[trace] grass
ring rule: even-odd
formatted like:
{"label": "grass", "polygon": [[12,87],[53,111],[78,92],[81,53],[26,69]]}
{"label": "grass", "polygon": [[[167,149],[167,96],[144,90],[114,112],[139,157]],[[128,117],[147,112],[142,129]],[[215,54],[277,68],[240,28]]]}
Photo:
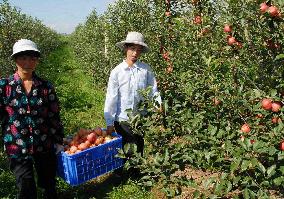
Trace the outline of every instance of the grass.
{"label": "grass", "polygon": [[55,86],[61,105],[62,110],[61,113],[62,120],[64,124],[66,134],[71,134],[76,132],[80,128],[94,128],[98,126],[102,127],[105,126],[103,115],[104,96],[105,94],[102,89],[95,87],[91,75],[83,69],[77,61],[71,47],[67,44],[52,53],[47,60],[43,60],[38,68],[38,72],[40,75],[53,82]]}
{"label": "grass", "polygon": [[[41,60],[41,62],[37,69],[37,74],[42,77],[51,81],[54,85],[61,104],[61,116],[64,126],[66,135],[75,133],[80,128],[93,128],[97,126],[104,127],[105,125],[103,114],[104,98],[105,94],[103,89],[96,87],[92,77],[85,69],[81,68],[80,63],[78,63],[70,45],[67,40],[65,44],[50,54],[50,56],[45,60]],[[152,193],[142,189],[133,181],[129,179],[121,181],[122,180],[116,178],[111,174],[107,174],[96,179],[81,185],[73,187],[66,183],[62,180],[58,178],[58,186],[59,198],[66,199],[100,199],[107,198],[112,199],[129,198],[150,199],[154,198]],[[15,198],[16,191],[15,180],[12,174],[9,170],[6,157],[0,150],[0,198]],[[42,198],[42,191],[39,189],[39,198]]]}

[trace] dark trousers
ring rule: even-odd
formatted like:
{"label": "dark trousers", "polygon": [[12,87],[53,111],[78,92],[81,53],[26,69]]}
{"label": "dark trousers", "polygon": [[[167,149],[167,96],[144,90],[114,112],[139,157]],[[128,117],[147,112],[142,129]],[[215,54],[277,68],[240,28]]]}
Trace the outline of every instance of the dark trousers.
{"label": "dark trousers", "polygon": [[37,199],[37,192],[34,174],[34,168],[37,174],[37,182],[38,186],[44,189],[44,197],[48,199],[57,199],[56,186],[56,161],[57,161],[55,153],[47,153],[43,154],[39,154],[35,155],[33,159],[22,159],[10,158],[10,168],[14,175],[16,179],[16,184],[18,189],[18,193],[17,198],[20,199]]}
{"label": "dark trousers", "polygon": [[[138,135],[133,133],[129,124],[117,122],[115,120],[114,125],[116,132],[122,136],[122,145],[124,148],[124,145],[128,143],[137,145],[137,152],[142,154],[143,156],[144,145],[144,141],[143,136]],[[139,170],[134,168],[131,168],[129,171],[131,176],[139,175]],[[120,169],[115,170],[115,173],[119,175],[122,175],[123,173],[123,168],[118,168]],[[132,153],[130,152],[127,153],[125,152],[126,157],[131,157]]]}

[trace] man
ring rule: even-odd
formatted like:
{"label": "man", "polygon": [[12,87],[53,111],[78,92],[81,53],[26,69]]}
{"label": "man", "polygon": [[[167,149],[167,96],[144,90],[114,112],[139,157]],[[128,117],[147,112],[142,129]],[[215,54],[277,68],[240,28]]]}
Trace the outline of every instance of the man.
{"label": "man", "polygon": [[53,85],[49,82],[38,77],[34,72],[39,61],[40,53],[35,43],[30,40],[25,39],[21,39],[14,44],[12,57],[16,63],[17,71],[11,77],[0,79],[0,118],[2,122],[2,132],[4,141],[5,149],[9,158],[10,168],[15,176],[18,189],[18,193],[17,198],[24,199],[37,199],[37,193],[34,176],[33,168],[35,168],[37,175],[38,185],[44,189],[45,198],[53,199],[57,199],[56,186],[56,148],[61,151],[63,139],[63,127],[59,115],[59,103]]}
{"label": "man", "polygon": [[136,113],[137,105],[142,99],[138,90],[145,89],[149,86],[153,87],[150,94],[153,97],[161,104],[161,99],[157,89],[157,85],[155,77],[149,65],[138,61],[141,53],[147,53],[149,49],[148,45],[144,42],[144,38],[142,34],[138,32],[129,32],[125,40],[116,44],[119,48],[125,52],[126,56],[125,60],[112,70],[109,79],[105,103],[104,112],[107,128],[107,132],[110,133],[114,131],[114,129],[122,136],[123,146],[127,143],[133,143],[137,145],[137,151],[143,154],[144,142],[143,137],[133,133],[129,124],[125,123],[129,120],[126,109],[132,109],[133,113]]}

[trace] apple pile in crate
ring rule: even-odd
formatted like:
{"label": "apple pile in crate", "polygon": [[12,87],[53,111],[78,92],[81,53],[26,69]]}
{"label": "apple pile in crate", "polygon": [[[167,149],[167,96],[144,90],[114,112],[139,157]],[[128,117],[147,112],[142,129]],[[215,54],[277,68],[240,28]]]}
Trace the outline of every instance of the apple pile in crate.
{"label": "apple pile in crate", "polygon": [[89,129],[81,129],[72,137],[70,137],[64,138],[64,152],[70,155],[77,153],[78,153],[89,148],[98,146],[105,143],[109,142],[115,139],[117,139],[117,137],[109,135],[108,135],[106,131],[99,127],[95,127],[97,128],[91,130]]}

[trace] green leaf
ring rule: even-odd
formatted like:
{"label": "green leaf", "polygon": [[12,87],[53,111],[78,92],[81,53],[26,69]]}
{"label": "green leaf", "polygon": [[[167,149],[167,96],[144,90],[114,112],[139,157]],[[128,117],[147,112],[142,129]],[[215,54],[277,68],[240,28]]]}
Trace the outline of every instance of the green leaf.
{"label": "green leaf", "polygon": [[229,193],[232,189],[232,184],[229,180],[229,182],[227,182],[227,186],[226,193]]}
{"label": "green leaf", "polygon": [[249,188],[248,192],[249,190],[249,194],[251,199],[255,199],[256,194],[251,190]]}
{"label": "green leaf", "polygon": [[243,195],[244,199],[250,199],[250,197],[249,192],[247,188],[246,187],[243,191]]}
{"label": "green leaf", "polygon": [[268,177],[271,177],[274,173],[275,175],[276,170],[275,172],[276,166],[277,165],[273,165],[267,169],[267,173]]}
{"label": "green leaf", "polygon": [[276,56],[275,61],[280,59],[284,59],[284,54],[280,54]]}
{"label": "green leaf", "polygon": [[214,136],[216,134],[217,130],[217,126],[215,126],[209,125],[208,130],[209,131],[211,136]]}
{"label": "green leaf", "polygon": [[217,199],[219,197],[216,195],[210,195],[210,199]]}
{"label": "green leaf", "polygon": [[149,187],[153,186],[153,182],[151,181],[147,181],[143,184],[148,187]]}
{"label": "green leaf", "polygon": [[251,161],[253,167],[257,166],[259,162],[256,158],[252,158]]}
{"label": "green leaf", "polygon": [[282,175],[281,177],[275,178],[273,181],[273,183],[277,186],[279,186],[284,183],[284,178]]}
{"label": "green leaf", "polygon": [[128,143],[124,145],[123,150],[124,148],[124,153],[127,154],[130,150],[130,144]]}
{"label": "green leaf", "polygon": [[280,171],[283,176],[284,174],[284,166],[280,166],[279,171]]}
{"label": "green leaf", "polygon": [[164,164],[167,164],[169,160],[170,156],[169,158],[169,153],[168,149],[165,150],[164,159]]}
{"label": "green leaf", "polygon": [[257,89],[253,89],[254,93],[254,98],[260,98],[261,96],[261,92]]}
{"label": "green leaf", "polygon": [[243,171],[247,170],[247,169],[249,166],[250,165],[250,161],[247,160],[243,160],[243,161],[241,165],[241,170]]}
{"label": "green leaf", "polygon": [[277,91],[276,89],[272,89],[270,92],[272,97],[276,96],[278,92]]}
{"label": "green leaf", "polygon": [[283,160],[284,158],[284,153],[282,152],[278,154],[278,160]]}
{"label": "green leaf", "polygon": [[264,176],[266,172],[266,170],[262,163],[260,162],[259,161],[258,166],[259,170],[261,171]]}
{"label": "green leaf", "polygon": [[218,182],[217,181],[214,192],[215,194],[220,195],[222,191],[223,187],[222,184],[221,184]]}
{"label": "green leaf", "polygon": [[200,196],[200,192],[196,190],[197,191],[194,191],[193,195],[194,199],[201,197]]}
{"label": "green leaf", "polygon": [[270,185],[270,182],[266,180],[267,181],[263,181],[261,184],[261,186],[266,186],[266,187]]}
{"label": "green leaf", "polygon": [[210,186],[214,183],[215,183],[215,180],[212,178],[207,179],[204,183],[203,181],[203,185],[207,190],[209,187]]}
{"label": "green leaf", "polygon": [[164,112],[166,116],[168,112],[168,101],[165,101],[164,106]]}

